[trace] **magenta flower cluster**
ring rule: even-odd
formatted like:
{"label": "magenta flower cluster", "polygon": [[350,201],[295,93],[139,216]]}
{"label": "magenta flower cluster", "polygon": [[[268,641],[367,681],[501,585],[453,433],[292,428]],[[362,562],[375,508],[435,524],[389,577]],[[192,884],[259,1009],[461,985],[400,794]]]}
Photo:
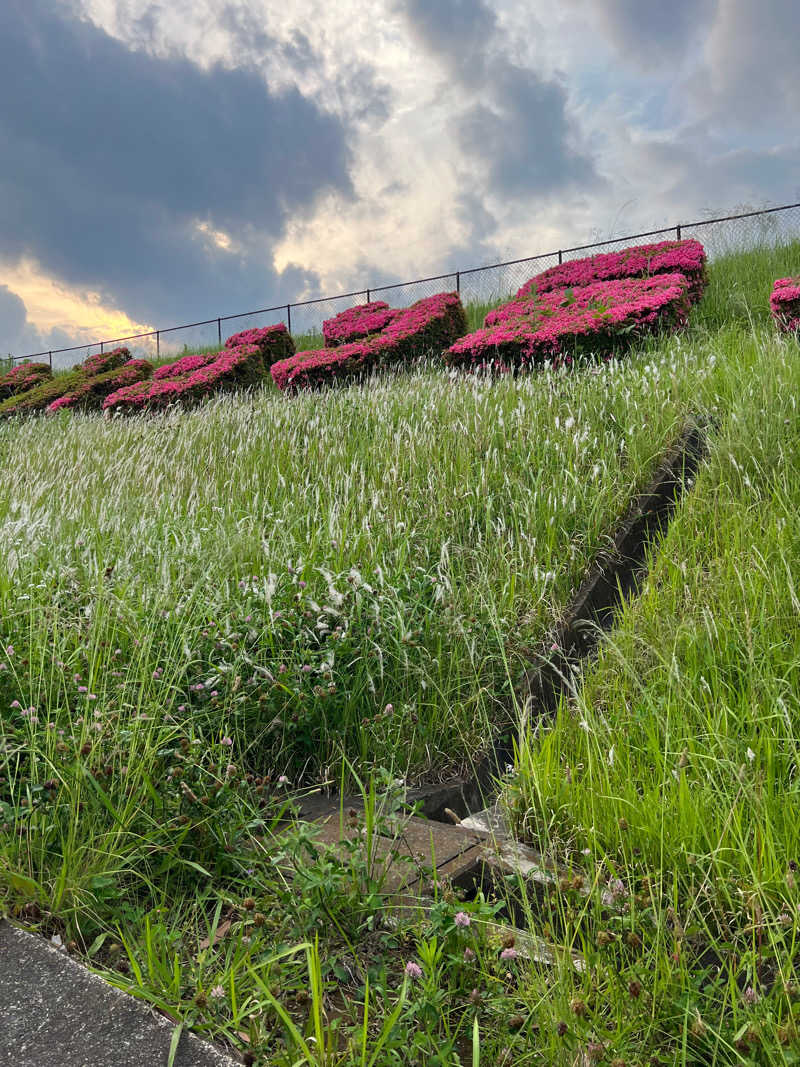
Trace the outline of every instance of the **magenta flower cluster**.
{"label": "magenta flower cluster", "polygon": [[274,364],[271,369],[273,380],[279,389],[286,390],[326,385],[334,381],[356,378],[374,369],[392,364],[409,362],[413,358],[427,354],[438,355],[467,331],[466,317],[458,293],[442,293],[416,302],[410,307],[399,311],[380,331],[361,340],[318,350],[299,352],[291,358]]}
{"label": "magenta flower cluster", "polygon": [[787,277],[775,280],[770,299],[771,314],[779,330],[786,332],[800,331],[800,277]]}
{"label": "magenta flower cluster", "polygon": [[615,352],[634,333],[640,334],[660,328],[677,329],[686,323],[691,304],[689,283],[683,274],[674,273],[644,278],[597,282],[579,288],[534,292],[529,296],[516,299],[487,315],[484,328],[458,340],[444,353],[447,364],[471,367],[491,366],[500,369],[529,366],[547,361],[569,360],[575,355],[589,352],[596,354]]}
{"label": "magenta flower cluster", "polygon": [[332,347],[353,342],[382,330],[400,314],[399,310],[390,308],[386,302],[375,301],[348,309],[323,322],[323,334],[325,347]]}
{"label": "magenta flower cluster", "polygon": [[6,399],[23,392],[27,391],[37,385],[52,378],[52,372],[49,365],[31,362],[18,364],[5,374],[0,375],[0,400]]}
{"label": "magenta flower cluster", "polygon": [[47,406],[46,411],[52,414],[65,409],[88,411],[93,410],[100,410],[103,401],[112,393],[120,389],[149,379],[153,373],[152,364],[146,360],[131,359],[120,367],[92,376],[84,376],[65,393]]}
{"label": "magenta flower cluster", "polygon": [[518,291],[517,297],[524,298],[548,291],[587,286],[596,282],[679,273],[686,277],[692,303],[701,298],[707,284],[707,267],[705,250],[700,242],[690,239],[679,241],[669,241],[632,247],[568,262],[552,267],[531,279]]}
{"label": "magenta flower cluster", "polygon": [[233,335],[225,341],[225,348],[234,348],[242,346],[254,346],[260,349],[265,367],[268,368],[279,360],[291,357],[295,352],[294,342],[283,322],[266,327],[247,330]]}
{"label": "magenta flower cluster", "polygon": [[240,345],[208,355],[199,366],[191,356],[177,363],[185,365],[180,371],[121,388],[107,397],[103,404],[103,411],[108,414],[119,412],[156,411],[176,403],[186,407],[199,403],[216,393],[260,384],[266,375],[261,349],[255,345]]}
{"label": "magenta flower cluster", "polygon": [[122,346],[108,352],[98,353],[88,358],[76,368],[85,376],[95,376],[120,367],[131,359],[131,353],[127,347]]}
{"label": "magenta flower cluster", "polygon": [[218,356],[218,352],[195,354],[186,356],[156,368],[153,374],[153,380],[162,380],[172,378],[179,378],[213,362]]}

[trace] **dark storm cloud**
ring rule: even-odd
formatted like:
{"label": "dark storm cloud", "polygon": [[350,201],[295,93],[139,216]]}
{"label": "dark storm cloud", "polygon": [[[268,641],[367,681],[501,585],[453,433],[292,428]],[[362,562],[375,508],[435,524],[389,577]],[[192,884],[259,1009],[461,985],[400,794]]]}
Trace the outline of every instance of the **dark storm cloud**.
{"label": "dark storm cloud", "polygon": [[[91,24],[54,12],[47,0],[5,0],[0,8],[0,253],[6,257],[34,256],[49,272],[72,284],[95,288],[138,319],[197,317],[269,303],[306,279],[298,275],[282,279],[280,295],[271,268],[271,242],[279,236],[288,213],[310,207],[319,193],[328,187],[350,192],[345,126],[294,91],[271,95],[258,71],[248,68],[203,70],[180,56],[157,60],[143,51],[132,51]],[[242,256],[220,251],[195,230],[197,218],[231,234],[246,250]]]}
{"label": "dark storm cloud", "polygon": [[576,145],[575,131],[567,113],[567,93],[562,85],[508,59],[506,41],[495,16],[482,0],[440,0],[434,5],[425,0],[398,0],[397,8],[406,15],[411,31],[424,47],[443,58],[450,77],[460,83],[466,98],[478,98],[456,114],[454,120],[462,150],[488,167],[491,193],[518,196],[550,194],[571,185],[588,185],[597,180],[591,158]]}

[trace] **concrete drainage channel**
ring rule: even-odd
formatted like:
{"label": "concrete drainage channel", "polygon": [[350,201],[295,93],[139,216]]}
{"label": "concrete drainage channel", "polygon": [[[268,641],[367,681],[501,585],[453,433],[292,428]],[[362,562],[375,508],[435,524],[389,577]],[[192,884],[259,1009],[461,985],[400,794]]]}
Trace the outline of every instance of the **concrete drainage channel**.
{"label": "concrete drainage channel", "polygon": [[[416,860],[415,873],[408,877],[389,870],[386,889],[406,901],[426,895],[426,878],[444,878],[473,897],[480,890],[498,889],[507,875],[525,878],[531,903],[543,898],[562,875],[533,850],[513,839],[505,826],[496,797],[498,779],[513,758],[513,738],[502,736],[469,777],[409,790],[405,797],[409,805],[418,805],[419,816],[396,822],[396,836],[383,838],[378,847],[388,856],[397,852]],[[619,607],[639,592],[647,573],[647,553],[665,531],[707,451],[707,428],[699,418],[690,419],[659,465],[648,487],[634,501],[608,549],[596,560],[573,599],[563,620],[543,645],[538,664],[524,674],[517,696],[517,705],[525,707],[530,719],[551,717],[561,700],[575,695],[583,667],[595,653],[604,634],[611,630]],[[316,797],[306,800],[299,817],[321,823],[321,841],[332,844],[358,833],[358,820],[351,815],[347,828],[340,814],[361,808],[359,797],[332,799]],[[534,958],[548,960],[548,949],[532,935],[516,932],[520,944]],[[525,918],[515,914],[508,919],[519,922]]]}
{"label": "concrete drainage channel", "polygon": [[[611,631],[618,608],[627,600],[637,595],[647,575],[647,557],[650,547],[662,536],[707,451],[707,430],[703,421],[696,417],[689,420],[657,469],[647,488],[634,501],[608,549],[597,558],[570,604],[563,620],[544,643],[535,666],[525,672],[517,694],[518,705],[527,709],[530,720],[552,716],[562,698],[574,696],[582,668],[597,650],[603,634]],[[497,740],[491,753],[478,764],[472,776],[435,786],[422,786],[408,792],[409,803],[420,802],[422,815],[436,821],[453,821],[448,811],[465,818],[486,807],[486,801],[493,799],[496,779],[513,760],[513,739],[508,735]]]}

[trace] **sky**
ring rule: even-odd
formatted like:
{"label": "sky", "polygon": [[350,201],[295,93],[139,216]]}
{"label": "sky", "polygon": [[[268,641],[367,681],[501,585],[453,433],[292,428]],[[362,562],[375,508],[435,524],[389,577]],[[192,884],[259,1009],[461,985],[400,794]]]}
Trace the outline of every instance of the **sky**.
{"label": "sky", "polygon": [[0,353],[20,354],[489,263],[715,214],[800,200],[800,62],[800,3],[789,0],[478,0],[0,0]]}

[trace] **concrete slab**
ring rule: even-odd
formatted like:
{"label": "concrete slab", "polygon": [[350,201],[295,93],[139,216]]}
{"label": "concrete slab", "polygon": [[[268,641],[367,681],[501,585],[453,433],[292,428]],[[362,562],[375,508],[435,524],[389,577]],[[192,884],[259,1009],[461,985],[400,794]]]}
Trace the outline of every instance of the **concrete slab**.
{"label": "concrete slab", "polygon": [[[42,1063],[71,1067],[166,1067],[175,1025],[143,1003],[118,990],[52,944],[5,921],[0,921],[0,1067],[41,1067]],[[233,1067],[237,1062],[219,1049],[186,1032],[181,1037],[174,1063],[175,1067]]]}
{"label": "concrete slab", "polygon": [[[409,816],[400,816],[390,820],[390,826],[384,826],[382,835],[373,835],[371,861],[374,870],[379,868],[385,891],[391,894],[403,890],[421,890],[431,882],[434,877],[447,877],[456,884],[462,884],[464,873],[473,871],[476,846],[486,843],[486,835],[457,826],[439,823]],[[367,847],[358,813],[354,820],[340,818],[339,807],[332,811],[318,815],[316,841],[321,845],[337,847],[340,842],[361,840]]]}

